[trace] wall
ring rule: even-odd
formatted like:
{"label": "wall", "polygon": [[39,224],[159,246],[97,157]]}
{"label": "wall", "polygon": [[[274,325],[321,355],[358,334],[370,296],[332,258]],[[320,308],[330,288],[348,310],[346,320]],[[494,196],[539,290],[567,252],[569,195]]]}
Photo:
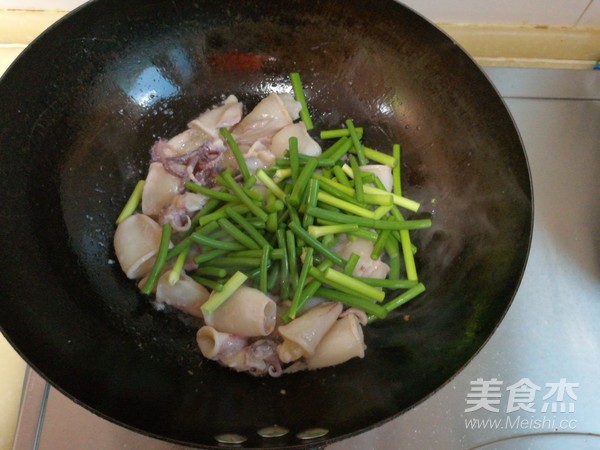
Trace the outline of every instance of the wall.
{"label": "wall", "polygon": [[[451,0],[404,0],[403,3],[435,22],[452,23],[488,23],[575,26],[591,26],[600,27],[600,0]],[[70,10],[85,2],[81,0],[0,0],[0,9],[17,9]]]}
{"label": "wall", "polygon": [[569,27],[582,26],[600,26],[600,0],[466,0],[404,0],[403,3],[436,22],[451,23],[458,23],[534,25],[565,26]]}

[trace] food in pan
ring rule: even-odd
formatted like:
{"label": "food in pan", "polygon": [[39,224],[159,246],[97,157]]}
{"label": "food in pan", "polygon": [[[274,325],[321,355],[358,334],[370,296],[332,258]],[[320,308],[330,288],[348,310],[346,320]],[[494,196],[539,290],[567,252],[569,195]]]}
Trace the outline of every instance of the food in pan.
{"label": "food in pan", "polygon": [[348,119],[340,129],[324,130],[316,136],[298,73],[291,74],[291,93],[270,93],[244,116],[244,106],[233,94],[189,122],[186,130],[170,139],[159,139],[150,150],[151,158],[146,178],[139,182],[117,221],[114,243],[117,258],[127,277],[138,281],[139,288],[160,309],[175,309],[198,319],[197,345],[204,356],[232,369],[256,375],[279,376],[284,373],[336,365],[366,354],[362,328],[372,321],[385,319],[389,313],[426,290],[417,273],[410,231],[430,226],[430,219],[405,219],[404,214],[418,211],[420,204],[402,195],[399,145],[393,145],[391,155],[364,146],[361,138],[368,133]]}

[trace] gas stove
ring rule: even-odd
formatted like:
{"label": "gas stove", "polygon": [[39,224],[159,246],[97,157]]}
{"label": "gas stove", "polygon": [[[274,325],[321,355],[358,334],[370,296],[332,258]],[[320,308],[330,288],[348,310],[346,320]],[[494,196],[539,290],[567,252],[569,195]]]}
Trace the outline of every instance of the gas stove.
{"label": "gas stove", "polygon": [[[538,69],[487,68],[485,71],[505,101],[521,133],[532,173],[534,198],[534,227],[531,252],[522,282],[512,305],[494,335],[462,371],[434,394],[401,416],[373,430],[329,446],[327,450],[468,449],[600,449],[600,363],[600,195],[600,71],[583,71]],[[14,449],[149,449],[160,450],[184,448],[147,437],[108,422],[74,403],[29,369],[24,390],[20,417]]]}

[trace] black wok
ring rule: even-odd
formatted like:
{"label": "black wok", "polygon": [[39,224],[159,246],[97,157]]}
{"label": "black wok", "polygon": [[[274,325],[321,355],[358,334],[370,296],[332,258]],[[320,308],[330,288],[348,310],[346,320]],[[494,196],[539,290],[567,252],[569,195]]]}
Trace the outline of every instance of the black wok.
{"label": "black wok", "polygon": [[[248,437],[245,447],[291,447],[308,445],[296,437],[297,431],[322,426],[330,432],[309,446],[348,437],[394,418],[436,391],[463,367],[491,335],[509,306],[521,278],[529,247],[532,219],[531,190],[528,168],[521,142],[505,106],[480,69],[451,39],[413,12],[391,1],[270,1],[94,0],[60,21],[25,50],[0,81],[0,167],[1,217],[0,298],[2,331],[29,364],[65,394],[101,416],[132,429],[178,443],[207,447],[216,446],[215,435],[231,431]],[[269,91],[289,91],[288,72],[300,71],[317,128],[339,127],[347,117],[366,128],[365,145],[388,150],[395,141],[403,145],[403,173],[408,195],[424,203],[421,215],[433,216],[433,228],[415,233],[418,263],[427,292],[387,320],[375,323],[366,330],[367,357],[335,368],[268,379],[255,379],[202,360],[194,342],[195,331],[174,316],[154,311],[118,267],[111,245],[114,221],[137,180],[146,173],[149,148],[157,137],[169,137],[184,129],[187,121],[231,92],[250,106]],[[274,423],[290,428],[290,434],[274,440],[261,439],[255,430]]]}

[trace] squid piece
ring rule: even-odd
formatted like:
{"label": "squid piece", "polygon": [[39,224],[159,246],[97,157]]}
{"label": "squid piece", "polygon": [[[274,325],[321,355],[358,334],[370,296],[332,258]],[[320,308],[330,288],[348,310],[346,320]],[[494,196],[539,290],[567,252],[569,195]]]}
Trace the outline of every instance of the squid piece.
{"label": "squid piece", "polygon": [[157,217],[163,207],[169,205],[179,193],[182,186],[182,180],[178,177],[166,171],[161,162],[153,162],[150,165],[142,195],[142,212],[149,216]]}
{"label": "squid piece", "polygon": [[248,344],[247,338],[235,334],[220,332],[210,326],[203,326],[198,331],[196,335],[196,340],[199,348],[204,357],[213,360],[219,360],[230,357],[237,354],[245,348]]}
{"label": "squid piece", "polygon": [[256,141],[269,142],[274,135],[280,130],[286,126],[292,124],[300,110],[297,107],[297,102],[288,94],[279,94],[271,93],[260,101],[249,114],[244,117],[231,131],[232,134],[241,150],[245,153]]}
{"label": "squid piece", "polygon": [[359,318],[354,314],[347,314],[336,321],[318,345],[313,355],[306,358],[306,364],[307,368],[314,369],[331,366],[343,363],[355,357],[364,358],[366,346],[364,342],[364,337]]}
{"label": "squid piece", "polygon": [[279,377],[282,373],[282,367],[276,351],[276,343],[269,339],[262,339],[252,343],[236,354],[223,357],[218,361],[225,366],[240,372],[247,372],[255,376],[260,376],[268,374],[274,377]]}
{"label": "squid piece", "polygon": [[214,139],[220,138],[220,128],[224,127],[228,129],[239,123],[242,117],[243,106],[234,95],[229,95],[221,105],[214,107],[203,113],[198,117],[190,122],[187,127],[199,130]]}
{"label": "squid piece", "polygon": [[344,310],[342,314],[340,314],[340,318],[342,318],[348,315],[354,315],[362,326],[366,326],[368,323],[368,316],[366,312],[362,310],[355,308],[349,308],[345,310]]}
{"label": "squid piece", "polygon": [[187,231],[190,229],[192,222],[191,216],[193,212],[200,210],[208,202],[208,197],[201,194],[190,192],[185,192],[174,197],[170,205],[161,208],[158,219],[159,224],[169,223],[174,231],[181,232]]}
{"label": "squid piece", "polygon": [[270,334],[274,331],[276,323],[276,314],[277,306],[275,302],[259,290],[250,287],[242,286],[220,306],[215,311],[204,317],[205,323],[220,331],[248,337],[262,336],[266,336]]}
{"label": "squid piece", "polygon": [[160,243],[162,233],[162,229],[160,225],[148,216],[141,214],[134,214],[126,219],[118,225],[114,235],[114,246],[117,258],[122,269],[128,278],[133,279],[141,278],[151,271]]}
{"label": "squid piece", "polygon": [[275,163],[276,156],[261,142],[257,141],[250,147],[245,155],[244,155],[248,169],[253,175],[259,168],[266,169]]}
{"label": "squid piece", "polygon": [[167,207],[162,209],[160,214],[158,218],[158,222],[162,225],[166,223],[170,224],[173,231],[178,232],[183,232],[189,230],[192,222],[190,217],[186,210],[176,208],[172,205],[168,205]]}
{"label": "squid piece", "polygon": [[280,362],[277,356],[276,345],[271,339],[262,339],[249,344],[248,338],[229,333],[220,332],[210,326],[204,326],[197,332],[196,339],[201,352],[206,358],[217,361],[222,365],[240,372],[248,372],[255,376],[269,374],[274,377],[281,375],[282,371]]}
{"label": "squid piece", "polygon": [[207,141],[207,136],[200,131],[192,128],[189,128],[175,136],[168,141],[167,145],[170,151],[168,155],[164,156],[172,157],[176,157],[184,155],[191,152],[205,144]]}
{"label": "squid piece", "polygon": [[285,325],[279,327],[278,331],[284,341],[277,348],[277,352],[281,361],[285,363],[289,363],[303,357],[309,357],[313,355],[323,336],[327,333],[342,311],[342,305],[339,303],[322,303]]}
{"label": "squid piece", "polygon": [[208,141],[197,148],[181,156],[166,158],[160,160],[165,170],[172,175],[181,178],[183,182],[190,180],[203,185],[214,183],[214,178],[222,166],[224,156],[226,152],[226,148],[222,140],[216,139]]}
{"label": "squid piece", "polygon": [[311,138],[303,122],[298,122],[284,127],[273,136],[270,147],[271,152],[277,157],[284,157],[284,153],[289,147],[289,138],[294,136],[298,138],[298,149],[299,153],[310,156],[317,156],[321,154],[321,148],[317,142]]}
{"label": "squid piece", "polygon": [[383,279],[387,277],[390,269],[388,265],[379,259],[375,260],[371,259],[371,254],[374,244],[370,241],[362,238],[358,238],[354,241],[342,241],[336,245],[336,251],[343,259],[348,259],[352,253],[356,253],[360,257],[352,275],[362,277]]}
{"label": "squid piece", "polygon": [[188,212],[194,212],[198,211],[203,208],[209,199],[210,198],[202,194],[188,191],[184,193],[177,196],[173,199],[172,204],[175,208],[184,210]]}
{"label": "squid piece", "polygon": [[277,94],[284,105],[293,122],[299,119],[302,106],[294,97],[292,94],[286,93]]}
{"label": "squid piece", "polygon": [[275,342],[269,339],[261,339],[251,344],[245,351],[247,371],[253,375],[258,376],[265,375],[267,373],[273,377],[279,377],[282,373],[281,361],[280,361],[278,356]]}
{"label": "squid piece", "polygon": [[378,164],[373,165],[365,165],[360,167],[361,171],[372,173],[378,177],[387,191],[391,192],[393,188],[393,180],[392,171],[391,167],[384,165]]}
{"label": "squid piece", "polygon": [[195,281],[185,273],[181,273],[179,280],[173,286],[168,282],[169,271],[166,271],[159,279],[157,284],[155,301],[158,303],[163,303],[174,307],[190,315],[200,318],[202,318],[202,314],[200,308],[206,301],[211,293],[206,288]]}
{"label": "squid piece", "polygon": [[206,143],[209,138],[206,134],[199,130],[189,128],[168,140],[160,138],[155,142],[150,151],[151,156],[153,161],[158,161],[163,162],[170,158],[180,157],[200,147]]}

